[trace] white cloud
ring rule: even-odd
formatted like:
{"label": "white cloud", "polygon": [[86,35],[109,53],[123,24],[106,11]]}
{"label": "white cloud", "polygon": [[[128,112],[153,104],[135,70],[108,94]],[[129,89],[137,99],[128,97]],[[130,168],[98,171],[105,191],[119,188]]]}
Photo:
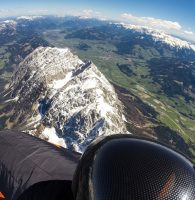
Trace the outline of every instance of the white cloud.
{"label": "white cloud", "polygon": [[177,22],[175,22],[167,20],[158,19],[151,17],[143,17],[135,16],[131,14],[126,13],[122,13],[121,16],[122,20],[128,23],[131,23],[136,25],[147,26],[151,28],[163,30],[181,30],[182,28],[182,26]]}
{"label": "white cloud", "polygon": [[7,17],[14,16],[29,15],[47,15],[49,12],[49,10],[45,9],[30,9],[19,8],[15,9],[7,9],[9,10],[4,9],[0,9],[0,17]]}
{"label": "white cloud", "polygon": [[191,41],[195,41],[195,33],[190,29],[192,28],[188,28],[188,30],[184,29],[180,23],[169,20],[158,19],[151,17],[136,16],[131,14],[125,13],[124,13],[120,15],[120,20],[125,23],[133,25],[137,25],[154,29],[155,30],[159,30],[167,33],[170,34],[182,37],[182,38],[186,38],[186,39]]}
{"label": "white cloud", "polygon": [[0,9],[0,13],[5,13],[9,11],[5,9]]}
{"label": "white cloud", "polygon": [[190,35],[195,35],[192,31],[189,31],[185,30],[184,33]]}
{"label": "white cloud", "polygon": [[183,33],[181,34],[183,37],[188,39],[192,41],[195,41],[195,33],[189,30],[185,30],[181,32]]}
{"label": "white cloud", "polygon": [[102,20],[106,19],[106,16],[102,16],[104,15],[100,12],[89,9],[87,10],[82,10],[81,13],[78,14],[83,18],[95,18],[102,19]]}
{"label": "white cloud", "polygon": [[89,17],[94,15],[94,11],[92,10],[84,10],[82,11],[83,15],[88,16],[89,16]]}
{"label": "white cloud", "polygon": [[48,13],[50,11],[47,9],[39,9],[35,10],[31,11],[31,10],[27,12],[37,13],[35,12],[44,13]]}

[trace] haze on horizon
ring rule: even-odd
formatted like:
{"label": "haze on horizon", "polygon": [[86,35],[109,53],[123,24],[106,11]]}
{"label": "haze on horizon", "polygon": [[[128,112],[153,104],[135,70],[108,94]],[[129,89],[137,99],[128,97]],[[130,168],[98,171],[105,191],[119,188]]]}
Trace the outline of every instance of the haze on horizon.
{"label": "haze on horizon", "polygon": [[187,1],[183,0],[157,0],[159,1],[151,0],[147,1],[143,0],[137,0],[136,2],[132,0],[113,0],[112,2],[100,0],[101,1],[79,0],[43,0],[45,1],[31,0],[27,1],[23,0],[1,0],[0,5],[0,18],[8,17],[12,16],[31,15],[53,15],[64,16],[68,15],[79,16],[90,18],[94,18],[112,20],[143,26],[146,26],[155,29],[161,30],[171,34],[179,36],[195,42],[195,28],[194,26],[195,14],[194,10],[195,6],[195,1],[191,0]]}

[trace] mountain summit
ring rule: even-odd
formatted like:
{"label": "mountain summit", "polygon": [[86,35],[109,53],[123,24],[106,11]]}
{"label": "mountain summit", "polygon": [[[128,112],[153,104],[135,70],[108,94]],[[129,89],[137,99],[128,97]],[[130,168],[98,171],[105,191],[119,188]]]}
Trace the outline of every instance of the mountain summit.
{"label": "mountain summit", "polygon": [[11,82],[7,90],[7,96],[11,97],[11,105],[6,112],[12,112],[12,116],[6,122],[8,128],[17,128],[21,130],[27,130],[28,133],[69,148],[82,152],[91,141],[98,136],[126,132],[123,114],[123,107],[110,83],[91,61],[82,61],[76,56],[71,53],[69,49],[63,49],[47,47],[39,47],[22,61],[13,76]]}

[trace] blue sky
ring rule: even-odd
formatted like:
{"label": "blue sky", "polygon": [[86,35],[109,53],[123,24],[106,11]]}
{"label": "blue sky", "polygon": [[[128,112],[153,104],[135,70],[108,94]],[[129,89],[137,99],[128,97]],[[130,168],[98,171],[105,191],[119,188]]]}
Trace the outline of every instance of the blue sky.
{"label": "blue sky", "polygon": [[77,15],[89,17],[93,17],[111,19],[132,23],[134,24],[152,26],[152,28],[156,28],[164,30],[170,33],[183,35],[190,38],[195,40],[195,0],[94,0],[96,1],[90,0],[0,0],[0,17],[4,16],[17,15],[45,15],[49,14],[66,15]]}

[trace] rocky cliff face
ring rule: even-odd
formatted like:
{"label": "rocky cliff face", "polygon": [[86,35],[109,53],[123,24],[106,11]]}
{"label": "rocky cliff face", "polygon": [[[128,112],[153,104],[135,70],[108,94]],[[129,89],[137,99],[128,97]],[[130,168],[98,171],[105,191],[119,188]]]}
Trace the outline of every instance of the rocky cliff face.
{"label": "rocky cliff face", "polygon": [[8,128],[17,128],[26,131],[31,134],[77,151],[83,151],[90,142],[95,138],[101,135],[107,135],[117,133],[125,133],[126,131],[123,114],[123,108],[112,86],[94,64],[89,61],[81,61],[78,57],[74,55],[68,49],[64,49],[45,47],[39,47],[22,62],[13,76],[10,84],[7,89],[6,94],[10,103],[7,107],[6,113],[11,113],[11,117],[6,122]]}

